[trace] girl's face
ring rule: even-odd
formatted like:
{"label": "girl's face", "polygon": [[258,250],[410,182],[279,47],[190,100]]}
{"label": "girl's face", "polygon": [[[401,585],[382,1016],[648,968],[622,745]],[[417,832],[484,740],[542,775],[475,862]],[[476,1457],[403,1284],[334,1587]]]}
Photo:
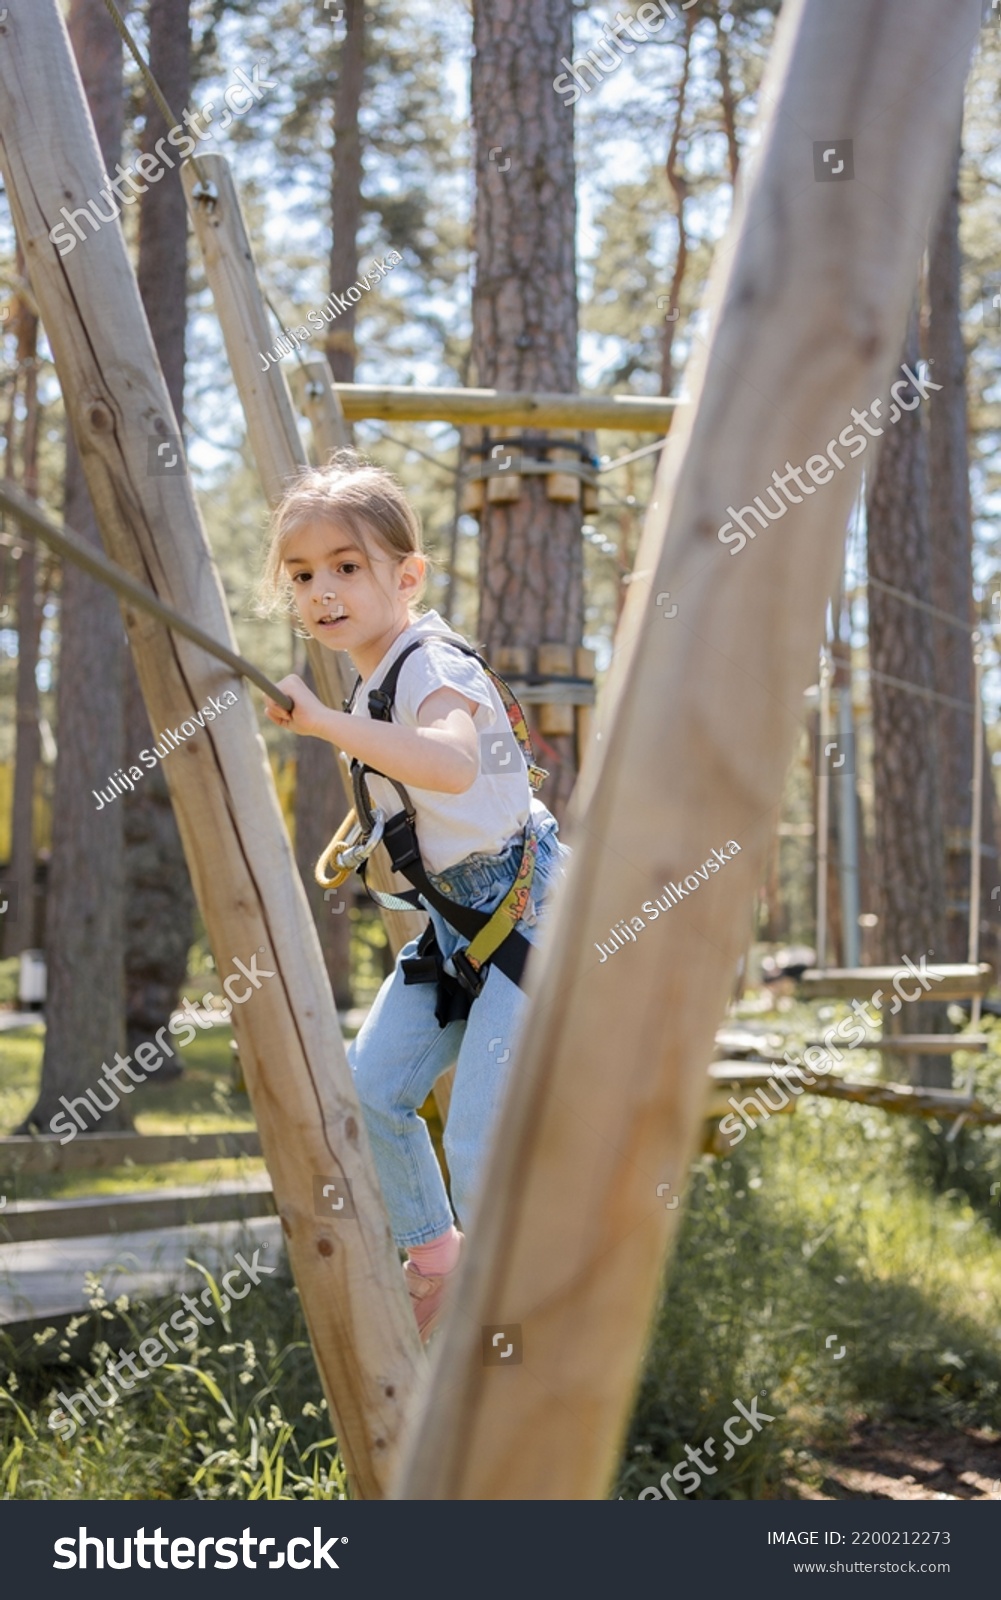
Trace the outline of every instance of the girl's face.
{"label": "girl's face", "polygon": [[353,533],[333,520],[321,519],[301,525],[289,535],[282,563],[290,578],[298,615],[309,634],[328,648],[348,650],[363,671],[367,660],[374,666],[410,618],[409,606],[417,597],[424,572],[424,558],[416,553],[397,559],[380,548],[373,534],[364,548]]}

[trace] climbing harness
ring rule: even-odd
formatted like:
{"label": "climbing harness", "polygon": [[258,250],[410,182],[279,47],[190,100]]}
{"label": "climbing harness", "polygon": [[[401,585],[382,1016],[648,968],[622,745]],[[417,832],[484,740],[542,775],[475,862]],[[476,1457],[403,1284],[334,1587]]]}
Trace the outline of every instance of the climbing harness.
{"label": "climbing harness", "polygon": [[[355,804],[316,864],[316,881],[326,889],[339,886],[356,869],[371,897],[383,908],[391,910],[423,909],[430,905],[468,942],[451,959],[454,975],[447,970],[431,923],[421,938],[416,955],[402,962],[405,983],[437,983],[436,1017],[442,1028],[451,1020],[463,1020],[484,986],[490,961],[515,983],[520,984],[530,944],[516,928],[528,905],[536,868],[538,841],[531,815],[525,825],[522,853],[513,883],[493,912],[476,911],[445,896],[431,881],[424,866],[417,837],[415,807],[404,785],[356,759],[350,762]],[[510,728],[526,762],[531,790],[538,791],[548,774],[536,764],[524,711],[510,687],[472,647],[443,635],[432,635],[413,641],[393,662],[378,687],[368,691],[368,710],[374,720],[391,722],[398,680],[404,662],[430,638],[475,659],[495,685],[504,704]],[[366,881],[366,863],[379,843],[385,843],[393,869],[407,878],[413,889],[395,896],[372,889]],[[370,773],[390,783],[400,797],[401,809],[389,818],[371,803],[366,777]],[[359,677],[343,709],[351,713],[361,682]]]}

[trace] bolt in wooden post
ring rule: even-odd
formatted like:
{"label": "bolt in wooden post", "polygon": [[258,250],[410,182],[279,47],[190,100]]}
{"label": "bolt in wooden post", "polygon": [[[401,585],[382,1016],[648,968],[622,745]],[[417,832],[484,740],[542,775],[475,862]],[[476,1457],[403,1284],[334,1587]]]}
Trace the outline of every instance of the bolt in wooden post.
{"label": "bolt in wooden post", "polygon": [[[124,615],[152,727],[173,727],[231,689],[237,698],[165,760],[164,766],[192,878],[220,972],[229,975],[238,960],[258,972],[257,983],[237,981],[233,1019],[261,1141],[331,1414],[357,1495],[380,1496],[395,1456],[404,1409],[422,1360],[316,937],[281,816],[249,692],[244,684],[195,645],[126,605]],[[4,179],[107,552],[124,568],[221,641],[234,644],[230,620],[184,463],[181,442],[120,227],[88,221],[82,208],[106,186],[104,168],[57,0],[37,0],[7,13],[0,55]]]}
{"label": "bolt in wooden post", "polygon": [[350,444],[347,428],[326,357],[313,355],[296,362],[289,368],[289,382],[297,407],[310,423],[318,464],[324,465],[334,453]]}

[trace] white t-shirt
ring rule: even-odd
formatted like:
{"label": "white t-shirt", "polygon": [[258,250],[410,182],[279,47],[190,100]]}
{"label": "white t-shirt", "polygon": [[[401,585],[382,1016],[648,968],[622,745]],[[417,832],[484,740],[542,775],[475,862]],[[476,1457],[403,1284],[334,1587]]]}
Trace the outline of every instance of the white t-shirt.
{"label": "white t-shirt", "polygon": [[[525,762],[513,738],[503,702],[495,686],[476,661],[448,645],[425,644],[409,656],[399,672],[392,720],[409,727],[417,727],[420,707],[431,694],[443,687],[451,687],[476,705],[473,721],[480,736],[481,771],[468,790],[459,795],[405,785],[415,808],[417,834],[426,871],[438,874],[474,853],[496,854],[522,832],[532,807],[544,808],[532,798]],[[465,643],[435,611],[429,611],[399,635],[368,679],[360,684],[354,700],[353,715],[368,717],[368,690],[379,687],[393,661],[416,639],[452,638]],[[372,801],[390,817],[401,809],[400,797],[391,784],[370,774],[367,779]],[[495,772],[482,770],[494,760],[501,769]]]}

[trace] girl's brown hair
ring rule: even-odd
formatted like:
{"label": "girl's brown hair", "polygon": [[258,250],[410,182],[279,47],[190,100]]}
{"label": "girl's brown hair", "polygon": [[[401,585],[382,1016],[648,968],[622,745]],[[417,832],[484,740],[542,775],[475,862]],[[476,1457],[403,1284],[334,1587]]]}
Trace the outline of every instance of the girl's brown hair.
{"label": "girl's brown hair", "polygon": [[325,520],[338,523],[351,533],[361,548],[371,555],[371,540],[395,563],[412,554],[424,555],[421,520],[394,474],[365,460],[353,450],[339,450],[324,468],[306,469],[292,482],[272,514],[270,536],[260,588],[264,610],[293,609],[292,585],[282,565],[291,534],[307,523]]}

